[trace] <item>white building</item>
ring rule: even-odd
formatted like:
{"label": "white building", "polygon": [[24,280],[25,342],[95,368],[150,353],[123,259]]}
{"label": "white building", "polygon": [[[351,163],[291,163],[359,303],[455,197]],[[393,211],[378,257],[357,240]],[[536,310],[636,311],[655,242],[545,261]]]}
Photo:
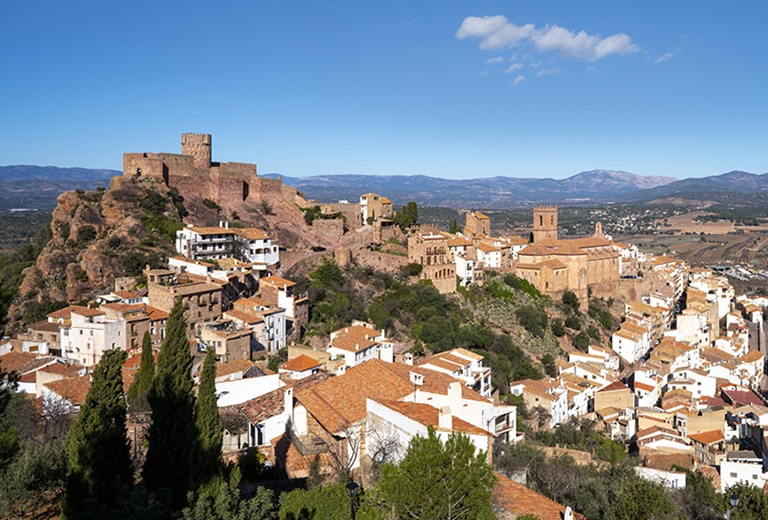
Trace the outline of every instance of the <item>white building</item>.
{"label": "white building", "polygon": [[764,471],[762,458],[751,451],[727,451],[725,459],[722,460],[720,469],[721,491],[724,492],[728,488],[740,482],[754,486],[762,490],[768,477]]}
{"label": "white building", "polygon": [[491,377],[491,368],[483,366],[483,357],[463,348],[455,348],[451,350],[436,354],[427,358],[423,362],[419,363],[419,367],[434,370],[448,374],[455,378],[465,381],[466,385],[485,397],[491,397],[492,392]]}
{"label": "white building", "polygon": [[218,259],[232,257],[253,264],[260,264],[266,266],[271,266],[279,264],[279,249],[268,234],[256,228],[230,228],[226,224],[219,227],[196,227],[191,225],[177,232],[176,245],[176,252],[194,260],[207,259]]}
{"label": "white building", "polygon": [[104,311],[83,307],[71,307],[70,319],[60,323],[61,348],[62,356],[75,361],[87,367],[93,366],[97,364],[106,350],[126,350],[125,325],[125,320],[107,320]]}

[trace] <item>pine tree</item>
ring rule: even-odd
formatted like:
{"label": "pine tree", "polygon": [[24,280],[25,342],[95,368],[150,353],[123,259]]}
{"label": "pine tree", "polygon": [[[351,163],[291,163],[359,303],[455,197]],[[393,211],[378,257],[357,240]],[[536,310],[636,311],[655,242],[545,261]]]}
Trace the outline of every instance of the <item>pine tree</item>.
{"label": "pine tree", "polygon": [[209,482],[212,478],[221,473],[222,463],[222,450],[223,432],[217,404],[215,383],[216,373],[216,358],[214,349],[209,349],[205,359],[200,378],[196,408],[196,422],[200,435],[200,445],[202,453],[202,459],[197,463],[198,478],[201,485]]}
{"label": "pine tree", "polygon": [[152,423],[148,432],[148,449],[143,474],[144,483],[151,492],[168,487],[172,493],[172,504],[177,510],[184,506],[187,493],[195,479],[194,474],[200,454],[198,434],[194,414],[193,381],[191,375],[191,359],[189,343],[186,334],[186,322],[182,300],[178,298],[167,320],[166,337],[161,346],[154,381],[148,397],[152,415]]}
{"label": "pine tree", "polygon": [[149,405],[147,399],[148,394],[151,389],[155,371],[153,351],[151,344],[151,336],[147,330],[143,337],[140,368],[135,378],[128,391],[128,403],[132,412],[143,412],[149,410]]}
{"label": "pine tree", "polygon": [[71,428],[68,452],[70,464],[62,509],[64,516],[71,519],[84,516],[87,510],[93,507],[114,505],[121,487],[131,485],[133,470],[130,459],[130,450],[126,433],[126,407],[122,385],[122,367],[126,354],[119,350],[110,350],[105,352],[101,360],[92,370],[92,383],[84,404],[80,408],[78,419]]}

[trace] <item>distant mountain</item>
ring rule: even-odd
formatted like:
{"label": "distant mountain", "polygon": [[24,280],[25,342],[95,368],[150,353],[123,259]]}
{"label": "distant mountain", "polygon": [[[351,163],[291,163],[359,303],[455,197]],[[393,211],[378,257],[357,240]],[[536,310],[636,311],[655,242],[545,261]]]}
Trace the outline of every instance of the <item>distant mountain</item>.
{"label": "distant mountain", "polygon": [[27,209],[52,210],[56,205],[56,198],[63,192],[78,189],[92,190],[99,186],[107,187],[111,178],[117,175],[122,175],[121,171],[101,169],[71,168],[61,168],[50,166],[17,165],[13,166],[0,166],[0,211],[8,211],[12,209]]}
{"label": "distant mountain", "polygon": [[[498,209],[512,207],[524,207],[542,203],[592,203],[612,201],[622,196],[673,182],[675,179],[667,177],[645,177],[622,171],[594,170],[580,173],[565,179],[546,179],[501,177],[461,180],[443,179],[418,175],[411,176],[333,175],[301,178],[283,177],[283,182],[298,189],[311,199],[316,199],[321,202],[334,202],[338,200],[359,200],[359,196],[365,192],[375,192],[386,196],[399,205],[412,200],[420,205],[465,208]],[[277,177],[273,174],[266,177]]]}
{"label": "distant mountain", "polygon": [[698,201],[705,200],[720,203],[738,203],[742,204],[751,202],[755,199],[768,199],[768,173],[759,175],[741,171],[732,171],[721,175],[698,178],[691,178],[677,181],[625,195],[620,200],[631,202],[644,202],[680,199],[692,201]]}

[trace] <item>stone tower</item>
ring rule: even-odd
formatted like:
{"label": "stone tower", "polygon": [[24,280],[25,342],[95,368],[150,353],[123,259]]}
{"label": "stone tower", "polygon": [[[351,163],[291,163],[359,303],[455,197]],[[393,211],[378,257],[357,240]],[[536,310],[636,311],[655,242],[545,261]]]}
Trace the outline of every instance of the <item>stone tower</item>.
{"label": "stone tower", "polygon": [[192,156],[194,159],[194,166],[197,168],[209,169],[211,167],[212,149],[212,138],[211,134],[202,134],[186,133],[182,135],[182,155]]}
{"label": "stone tower", "polygon": [[533,234],[533,243],[538,243],[551,240],[557,240],[558,236],[558,211],[557,206],[539,206],[534,208],[533,213],[534,217]]}

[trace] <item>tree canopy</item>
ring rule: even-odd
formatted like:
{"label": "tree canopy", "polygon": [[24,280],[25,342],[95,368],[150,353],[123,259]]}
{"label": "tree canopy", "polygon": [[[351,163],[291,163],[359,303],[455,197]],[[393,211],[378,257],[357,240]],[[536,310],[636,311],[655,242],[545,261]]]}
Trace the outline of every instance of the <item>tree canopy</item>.
{"label": "tree canopy", "polygon": [[426,437],[415,436],[411,441],[405,456],[398,466],[388,465],[384,467],[380,484],[382,494],[397,518],[442,519],[478,519],[493,518],[491,498],[496,479],[483,451],[475,454],[475,447],[467,436],[453,433],[443,442],[431,426]]}

